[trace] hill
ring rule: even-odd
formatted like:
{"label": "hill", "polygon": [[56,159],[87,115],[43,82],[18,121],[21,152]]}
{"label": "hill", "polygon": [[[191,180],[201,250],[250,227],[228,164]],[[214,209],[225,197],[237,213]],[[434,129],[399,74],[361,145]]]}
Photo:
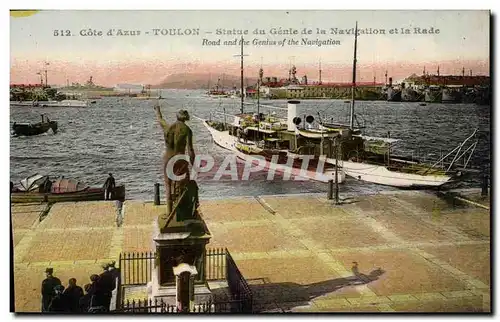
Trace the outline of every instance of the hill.
{"label": "hill", "polygon": [[[233,87],[240,88],[240,77],[232,75],[219,75],[199,73],[180,73],[167,76],[163,81],[156,85],[152,86],[152,88],[160,88],[183,89],[208,89],[208,86],[212,88],[216,86],[219,76],[220,78],[219,86],[225,89],[232,89]],[[246,77],[244,81],[245,86],[255,84],[258,78]]]}

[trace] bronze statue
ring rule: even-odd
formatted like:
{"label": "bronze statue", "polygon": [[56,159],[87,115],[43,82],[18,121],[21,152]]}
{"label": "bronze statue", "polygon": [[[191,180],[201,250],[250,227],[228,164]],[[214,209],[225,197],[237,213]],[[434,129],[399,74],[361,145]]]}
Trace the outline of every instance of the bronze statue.
{"label": "bronze statue", "polygon": [[[186,154],[186,147],[191,165],[194,163],[195,155],[193,145],[193,137],[192,130],[184,123],[189,120],[189,113],[185,110],[179,110],[177,113],[177,121],[169,126],[163,118],[158,104],[155,109],[157,119],[163,130],[166,147],[166,151],[163,156],[163,171],[167,203],[167,216],[161,219],[168,221],[171,214],[179,205],[186,202],[183,198],[189,187],[197,184],[190,181],[189,168],[189,162],[184,159],[180,159],[174,162],[173,167],[171,164],[171,172],[176,176],[180,176],[184,175],[184,178],[178,181],[173,181],[167,172],[167,167],[169,162],[174,156]],[[178,212],[177,220],[182,222],[182,219]],[[169,222],[164,222],[165,225]]]}

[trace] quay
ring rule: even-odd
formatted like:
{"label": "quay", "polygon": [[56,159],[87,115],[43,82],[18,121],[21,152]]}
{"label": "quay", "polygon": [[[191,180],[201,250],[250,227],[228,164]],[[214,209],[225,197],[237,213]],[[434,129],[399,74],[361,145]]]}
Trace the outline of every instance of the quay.
{"label": "quay", "polygon": [[[212,235],[208,248],[227,248],[253,292],[254,312],[490,312],[490,211],[473,203],[489,204],[489,197],[480,197],[480,190],[469,190],[459,195],[463,200],[469,197],[475,203],[440,197],[435,193],[423,191],[393,191],[367,195],[341,195],[341,205],[336,205],[323,194],[245,197],[214,200],[200,200],[200,212]],[[110,201],[45,204],[11,204],[13,232],[15,312],[40,311],[40,288],[45,267],[53,267],[55,274],[65,285],[70,277],[76,278],[80,286],[89,283],[89,275],[101,272],[100,264],[114,259],[118,264],[121,252],[152,252],[151,242],[155,218],[164,211],[165,205],[155,206],[153,201],[126,200],[123,205]],[[135,294],[129,294],[128,300],[132,300]],[[143,294],[138,294],[137,299],[145,298]]]}

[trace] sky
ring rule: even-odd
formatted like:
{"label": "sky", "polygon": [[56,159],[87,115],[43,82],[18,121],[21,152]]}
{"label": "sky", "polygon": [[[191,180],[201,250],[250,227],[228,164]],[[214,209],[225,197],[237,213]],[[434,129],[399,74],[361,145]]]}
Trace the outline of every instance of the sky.
{"label": "sky", "polygon": [[[262,64],[265,76],[286,77],[290,63],[296,65],[299,77],[306,74],[310,80],[317,80],[320,60],[323,81],[351,81],[354,35],[330,34],[332,28],[353,29],[357,20],[360,31],[370,29],[384,30],[385,34],[361,34],[358,38],[358,81],[382,81],[386,70],[395,79],[401,79],[413,73],[421,74],[424,68],[430,73],[436,73],[438,65],[441,74],[462,74],[462,67],[476,75],[489,75],[489,39],[490,17],[488,11],[315,11],[193,11],[138,11],[56,10],[37,12],[28,16],[11,15],[10,22],[11,83],[37,83],[41,80],[37,73],[47,67],[50,84],[64,84],[68,81],[83,83],[92,75],[96,83],[109,86],[121,83],[158,84],[170,74],[183,73],[239,74],[239,45],[203,46],[203,39],[227,41],[241,36],[216,34],[217,29],[235,30],[248,30],[245,40],[251,43],[245,47],[245,75],[256,77]],[[155,29],[199,30],[199,35],[154,35]],[[110,29],[141,31],[140,36],[105,36]],[[310,40],[333,40],[337,45],[300,45],[303,38]],[[81,30],[103,31],[103,36],[82,36]],[[414,28],[438,30],[438,34],[416,34]],[[296,35],[270,34],[280,30],[298,30]],[[276,45],[254,45],[255,38],[261,41],[277,41]],[[54,35],[55,30],[65,35],[68,29],[72,36]],[[263,30],[265,34],[251,34],[256,29]],[[410,30],[410,34],[401,34],[401,28]],[[300,34],[304,29],[311,30],[311,34]],[[287,43],[291,39],[298,41],[299,45]],[[326,34],[317,34],[317,29],[324,30]],[[389,33],[396,28],[398,34]],[[283,47],[279,42],[285,40]]]}

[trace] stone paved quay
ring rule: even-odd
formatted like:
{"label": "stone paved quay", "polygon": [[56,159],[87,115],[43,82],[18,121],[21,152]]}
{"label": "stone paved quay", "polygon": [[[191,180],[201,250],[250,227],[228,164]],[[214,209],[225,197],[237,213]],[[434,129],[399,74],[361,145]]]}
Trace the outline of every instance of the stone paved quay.
{"label": "stone paved quay", "polygon": [[[304,311],[315,312],[490,312],[490,211],[470,204],[452,202],[423,191],[398,191],[345,198],[342,205],[336,206],[323,195],[268,196],[201,201],[201,212],[213,236],[208,247],[227,247],[252,288],[257,309],[272,312]],[[74,277],[82,284],[88,283],[89,274],[99,273],[102,261],[117,260],[119,252],[150,251],[153,223],[157,215],[164,211],[164,207],[141,201],[125,201],[123,209],[124,220],[121,228],[116,225],[117,210],[114,202],[59,203],[52,206],[44,219],[40,223],[38,219],[48,206],[37,204],[12,205],[15,271],[15,293],[16,311],[40,311],[40,287],[45,267],[54,267],[55,273],[66,285],[69,278]]]}

